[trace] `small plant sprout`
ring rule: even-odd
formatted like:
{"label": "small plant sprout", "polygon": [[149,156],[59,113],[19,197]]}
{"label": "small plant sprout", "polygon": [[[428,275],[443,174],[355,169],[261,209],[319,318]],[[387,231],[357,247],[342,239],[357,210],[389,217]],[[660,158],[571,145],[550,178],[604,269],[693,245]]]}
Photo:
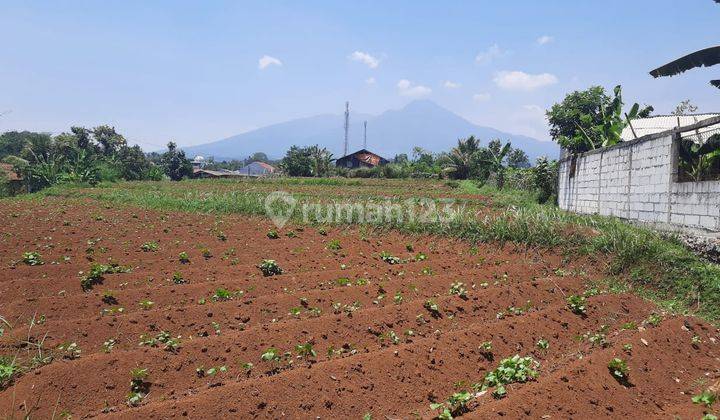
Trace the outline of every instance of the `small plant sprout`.
{"label": "small plant sprout", "polygon": [[279,237],[277,230],[271,230],[267,232],[266,236],[270,239],[278,239]]}
{"label": "small plant sprout", "polygon": [[221,301],[227,301],[232,299],[233,298],[233,294],[228,290],[223,288],[218,288],[215,292],[212,297],[212,300],[216,302]]}
{"label": "small plant sprout", "polygon": [[626,330],[635,330],[637,329],[637,325],[634,321],[630,321],[623,324],[622,323],[621,329]]}
{"label": "small plant sprout", "polygon": [[298,355],[298,357],[306,359],[311,358],[309,357],[316,358],[317,354],[313,347],[311,343],[306,343],[304,344],[299,344],[295,346],[295,350]]}
{"label": "small plant sprout", "polygon": [[141,250],[145,252],[155,252],[157,251],[159,247],[157,243],[155,242],[146,242],[141,245]]}
{"label": "small plant sprout", "polygon": [[487,358],[487,355],[492,355],[492,342],[490,341],[485,341],[480,344],[479,347],[480,352]]}
{"label": "small plant sprout", "polygon": [[145,299],[143,300],[142,300],[138,303],[140,307],[144,310],[149,310],[153,308],[154,304],[154,302],[149,300],[150,299]]}
{"label": "small plant sprout", "polygon": [[56,349],[62,354],[62,358],[66,359],[70,359],[70,360],[79,358],[81,354],[81,350],[75,342],[67,342],[60,344]]}
{"label": "small plant sprout", "polygon": [[118,299],[114,296],[114,292],[111,290],[107,290],[103,292],[101,300],[106,304],[110,305],[114,305],[118,304]]}
{"label": "small plant sprout", "polygon": [[483,391],[494,387],[493,396],[496,398],[503,398],[507,393],[505,386],[509,384],[526,382],[538,376],[537,368],[540,364],[530,356],[524,357],[515,354],[515,356],[501,360],[498,367],[494,370],[487,373],[482,384],[473,386]]}
{"label": "small plant sprout", "polygon": [[176,353],[181,347],[181,336],[172,337],[170,333],[166,331],[162,331],[154,337],[150,336],[146,334],[141,335],[139,345],[142,346],[158,347],[162,344],[164,349],[173,353]]}
{"label": "small plant sprout", "polygon": [[449,292],[450,295],[456,295],[463,299],[467,299],[467,289],[465,285],[465,283],[458,281],[451,283],[451,284]]}
{"label": "small plant sprout", "polygon": [[101,264],[93,263],[87,275],[81,276],[80,283],[83,291],[87,291],[93,288],[94,285],[102,283],[106,274],[123,273],[131,272],[129,268],[123,267],[115,263],[109,264]]}
{"label": "small plant sprout", "polygon": [[699,394],[692,397],[692,402],[695,404],[700,404],[704,405],[709,408],[712,404],[713,405],[717,398],[717,394],[708,389]]}
{"label": "small plant sprout", "polygon": [[608,369],[613,377],[617,380],[621,382],[627,382],[629,373],[629,369],[626,362],[619,358],[613,358],[608,364]]}
{"label": "small plant sprout", "polygon": [[224,365],[222,366],[214,367],[208,368],[210,369],[205,369],[204,366],[199,366],[196,370],[198,377],[213,376],[217,375],[218,373],[222,373],[227,372],[228,368]]}
{"label": "small plant sprout", "polygon": [[422,253],[417,253],[414,258],[415,261],[424,261],[428,258],[426,254]]}
{"label": "small plant sprout", "polygon": [[440,315],[440,310],[438,305],[434,300],[430,299],[427,299],[423,305],[423,307],[427,310],[435,317],[441,316]]}
{"label": "small plant sprout", "polygon": [[0,389],[4,389],[5,385],[11,382],[12,378],[19,369],[19,368],[15,362],[15,359],[11,359],[10,357],[0,357]]}
{"label": "small plant sprout", "polygon": [[190,260],[188,255],[187,252],[183,251],[184,252],[180,252],[178,258],[179,262],[183,264],[187,264],[190,263]]}
{"label": "small plant sprout", "polygon": [[466,391],[462,391],[454,394],[448,398],[447,402],[430,404],[430,408],[433,410],[439,410],[440,412],[437,417],[442,420],[449,420],[454,418],[454,416],[459,416],[468,411],[467,404],[473,399],[473,395]]}
{"label": "small plant sprout", "polygon": [[212,252],[207,248],[202,248],[201,250],[201,254],[206,260],[212,258],[213,256]]}
{"label": "small plant sprout", "polygon": [[398,257],[391,255],[388,251],[384,251],[380,253],[380,259],[385,262],[392,265],[399,264],[403,261]]}
{"label": "small plant sprout", "polygon": [[249,362],[246,362],[241,365],[241,368],[247,372],[250,372],[253,368],[254,367],[253,363]]}
{"label": "small plant sprout", "polygon": [[662,320],[662,318],[659,314],[655,313],[652,313],[645,321],[645,323],[652,326],[656,326],[659,325]]}
{"label": "small plant sprout", "polygon": [[264,259],[258,266],[264,276],[267,277],[282,274],[283,270],[279,267],[275,260],[269,259]]}
{"label": "small plant sprout", "polygon": [[632,344],[628,343],[627,343],[622,346],[624,352],[628,354],[631,354],[633,348]]}
{"label": "small plant sprout", "polygon": [[549,344],[548,340],[544,339],[540,339],[536,344],[537,348],[542,350],[546,350],[549,348]]}
{"label": "small plant sprout", "polygon": [[131,370],[130,392],[127,397],[127,402],[132,408],[140,405],[147,395],[149,391],[150,384],[146,381],[148,377],[148,368],[137,368]]}
{"label": "small plant sprout", "polygon": [[26,265],[33,266],[43,265],[44,263],[41,256],[38,252],[32,251],[28,252],[24,252],[22,255],[22,260]]}
{"label": "small plant sprout", "polygon": [[337,239],[333,239],[327,242],[326,248],[329,250],[336,251],[342,249],[342,247],[339,240]]}
{"label": "small plant sprout", "polygon": [[395,304],[400,304],[402,303],[404,299],[401,292],[399,291],[397,291],[394,296],[393,300]]}
{"label": "small plant sprout", "polygon": [[567,298],[567,304],[570,310],[574,313],[578,315],[583,315],[583,316],[587,314],[586,301],[587,301],[586,297],[577,295],[572,295]]}
{"label": "small plant sprout", "polygon": [[187,280],[183,278],[182,274],[178,272],[174,272],[172,279],[172,282],[177,285],[189,283],[188,282]]}
{"label": "small plant sprout", "polygon": [[697,335],[694,335],[691,340],[691,343],[693,347],[697,349],[702,342],[703,342],[701,337]]}
{"label": "small plant sprout", "polygon": [[268,349],[261,355],[260,359],[263,361],[279,363],[281,360],[281,356],[279,350],[272,347]]}
{"label": "small plant sprout", "polygon": [[105,353],[109,353],[113,350],[115,345],[116,345],[116,340],[112,338],[107,340],[106,340],[101,347],[101,350]]}

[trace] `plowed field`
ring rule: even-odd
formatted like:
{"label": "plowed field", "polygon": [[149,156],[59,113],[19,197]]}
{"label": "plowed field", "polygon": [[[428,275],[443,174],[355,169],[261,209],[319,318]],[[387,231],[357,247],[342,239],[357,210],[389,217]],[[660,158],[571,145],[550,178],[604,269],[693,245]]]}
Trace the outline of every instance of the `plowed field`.
{"label": "plowed field", "polygon": [[[720,337],[716,328],[698,319],[667,314],[641,297],[607,287],[603,259],[583,259],[552,251],[488,244],[473,246],[465,242],[360,229],[285,226],[274,240],[267,233],[276,228],[264,218],[151,211],[133,207],[111,208],[93,201],[47,198],[42,200],[9,202],[0,211],[0,355],[15,366],[13,376],[0,387],[0,417],[29,417],[218,418],[314,418],[429,418],[441,413],[429,406],[464,390],[473,396],[456,414],[471,418],[596,418],[604,416],[619,418],[701,418],[706,408],[690,399],[706,388],[720,387]],[[517,355],[532,358],[537,376],[506,385],[505,398],[477,386],[502,360]],[[629,368],[624,380],[613,376],[607,364],[617,357]],[[283,273],[265,277],[258,267],[263,260],[274,260]],[[137,401],[129,405],[132,369],[147,369],[136,383]],[[568,307],[569,296],[586,296],[584,315]],[[80,287],[93,266],[118,269],[105,271]],[[29,265],[22,255],[36,251],[42,264]]]}

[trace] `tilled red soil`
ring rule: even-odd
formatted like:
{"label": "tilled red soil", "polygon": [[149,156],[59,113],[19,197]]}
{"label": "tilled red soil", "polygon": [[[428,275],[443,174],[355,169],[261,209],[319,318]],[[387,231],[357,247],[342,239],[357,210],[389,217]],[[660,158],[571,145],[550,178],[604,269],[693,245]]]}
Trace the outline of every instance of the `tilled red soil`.
{"label": "tilled red soil", "polygon": [[[532,356],[539,364],[537,379],[507,386],[507,397],[495,400],[489,392],[477,395],[469,404],[465,417],[593,418],[598,416],[656,418],[700,418],[706,409],[691,402],[692,396],[720,381],[720,343],[717,329],[697,319],[665,315],[657,326],[645,321],[660,310],[632,294],[598,293],[587,299],[587,316],[577,315],[567,308],[566,296],[585,293],[593,282],[603,278],[603,262],[569,258],[553,252],[484,245],[474,247],[462,242],[353,229],[282,228],[279,239],[267,238],[273,224],[263,219],[156,212],[133,208],[111,209],[93,202],[47,199],[42,201],[8,202],[0,211],[0,317],[0,356],[15,358],[22,370],[0,393],[0,417],[117,416],[128,418],[289,417],[360,418],[369,412],[373,418],[434,417],[429,405],[479,382],[507,356]],[[84,292],[79,283],[93,263],[118,263],[130,272],[106,274],[101,283]],[[147,368],[147,394],[136,408],[129,405],[131,369]],[[140,344],[142,335],[154,337],[162,331],[181,339],[177,350]],[[629,382],[619,383],[606,366],[616,356],[628,362]],[[274,259],[285,272],[265,278],[257,266],[263,259]],[[44,265],[30,266],[22,262],[23,252],[40,252]],[[64,343],[75,343],[81,351],[75,358],[57,349]],[[460,281],[468,290],[465,298],[449,293],[452,283]],[[280,361],[262,361],[261,354],[274,347],[282,356]],[[299,356],[295,346],[310,343],[316,355]],[[379,257],[384,250],[404,261],[391,265]],[[198,375],[197,368],[218,369],[218,374]],[[438,304],[438,314],[426,309],[428,298]],[[478,347],[491,340],[492,357]],[[155,242],[159,249],[142,251],[142,245]],[[541,338],[549,342],[547,350],[535,345]],[[187,252],[190,262],[182,264],[179,253]],[[175,272],[187,283],[174,283]],[[336,239],[341,249],[327,248]]]}

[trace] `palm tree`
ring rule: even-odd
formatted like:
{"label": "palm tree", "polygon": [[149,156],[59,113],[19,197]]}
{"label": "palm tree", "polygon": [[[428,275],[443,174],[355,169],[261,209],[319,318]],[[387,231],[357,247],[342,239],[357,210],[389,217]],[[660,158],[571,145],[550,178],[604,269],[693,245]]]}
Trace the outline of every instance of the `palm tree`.
{"label": "palm tree", "polygon": [[450,162],[446,169],[456,179],[466,179],[469,177],[474,161],[477,157],[477,153],[481,150],[479,141],[473,135],[465,139],[459,139],[457,147],[452,149],[448,157]]}
{"label": "palm tree", "polygon": [[[655,78],[666,76],[673,76],[694,68],[704,66],[709,67],[720,63],[720,45],[697,51],[675,60],[651,71],[650,74]],[[720,88],[720,80],[711,80],[710,84],[716,88]],[[714,0],[715,2],[720,4],[720,0]]]}

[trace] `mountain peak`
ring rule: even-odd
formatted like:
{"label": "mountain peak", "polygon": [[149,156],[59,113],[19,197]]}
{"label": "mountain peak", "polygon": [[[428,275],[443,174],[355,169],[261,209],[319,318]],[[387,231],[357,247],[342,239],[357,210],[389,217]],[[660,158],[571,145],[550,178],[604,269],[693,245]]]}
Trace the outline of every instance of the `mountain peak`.
{"label": "mountain peak", "polygon": [[421,99],[418,100],[414,100],[406,104],[402,109],[404,111],[410,110],[425,111],[436,111],[451,112],[431,100]]}
{"label": "mountain peak", "polygon": [[[560,153],[556,144],[475,125],[464,118],[430,100],[413,100],[400,109],[387,111],[377,116],[351,117],[349,135],[350,150],[358,150],[363,143],[363,121],[367,119],[367,149],[391,159],[397,153],[409,153],[415,145],[433,152],[448,151],[457,144],[457,139],[473,135],[484,142],[497,138],[512,141],[513,146],[524,150],[531,159],[543,155],[555,157]],[[208,144],[184,148],[187,154],[232,158],[243,158],[255,152],[263,152],[274,158],[281,158],[292,145],[307,146],[316,144],[327,148],[337,156],[341,155],[344,133],[343,129],[344,119],[342,115],[325,115],[294,120],[272,125]]]}

